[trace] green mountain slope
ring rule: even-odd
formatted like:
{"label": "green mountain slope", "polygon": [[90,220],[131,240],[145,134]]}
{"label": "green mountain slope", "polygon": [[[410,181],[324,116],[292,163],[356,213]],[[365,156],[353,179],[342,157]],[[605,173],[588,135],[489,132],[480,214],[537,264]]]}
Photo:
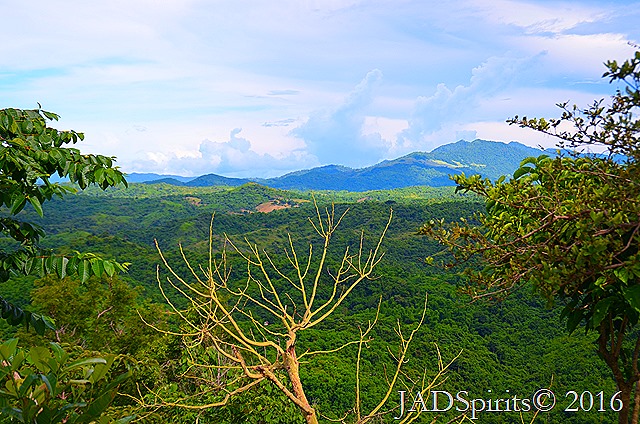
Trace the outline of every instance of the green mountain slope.
{"label": "green mountain slope", "polygon": [[[468,168],[490,179],[496,179],[503,175],[511,175],[525,157],[538,156],[546,152],[513,141],[508,144],[477,139],[471,142],[461,140],[455,143],[443,145],[423,155],[427,158],[439,163],[444,162],[450,166]],[[419,152],[408,156],[420,155]]]}
{"label": "green mountain slope", "polygon": [[[460,354],[447,373],[447,380],[437,389],[452,392],[467,391],[470,398],[495,399],[514,396],[530,398],[539,389],[551,386],[558,397],[558,408],[540,416],[545,423],[576,424],[614,422],[612,412],[564,413],[571,399],[563,396],[569,391],[597,393],[602,390],[607,401],[616,390],[608,372],[593,351],[593,336],[578,330],[569,337],[559,316],[562,305],[550,309],[525,289],[503,303],[469,302],[455,291],[460,277],[457,271],[428,266],[423,259],[441,249],[434,242],[417,234],[419,226],[430,219],[471,219],[473,213],[485,209],[470,196],[453,195],[453,188],[414,187],[387,191],[349,192],[322,191],[314,194],[322,209],[334,203],[338,212],[350,209],[332,241],[331,261],[337,265],[346,245],[357,251],[362,230],[368,239],[384,225],[392,206],[395,216],[382,248],[386,252],[374,279],[361,285],[331,318],[299,339],[299,348],[313,351],[337,348],[350,340],[374,318],[379,299],[383,301],[374,337],[363,351],[362,385],[364,406],[378,398],[386,388],[386,370],[392,369],[391,354],[397,351],[397,325],[407,328],[418,321],[425,292],[429,297],[425,323],[415,339],[406,368],[411,375],[436,372],[438,348],[445,362]],[[153,244],[156,238],[178,272],[183,275],[189,272],[180,262],[179,242],[194,266],[204,263],[208,249],[209,224],[214,211],[214,249],[218,250],[224,233],[240,245],[246,239],[273,253],[273,259],[285,264],[289,233],[302,256],[313,233],[307,219],[315,214],[309,193],[274,189],[252,183],[235,188],[132,184],[129,189],[91,190],[80,195],[53,200],[43,219],[30,209],[22,212],[45,227],[47,248],[92,251],[123,261],[133,262],[129,272],[119,277],[136,287],[146,300],[161,300],[155,274],[160,260]],[[338,420],[354,403],[356,349],[353,345],[324,358],[311,359],[303,365],[303,382],[322,413]],[[170,368],[185,362],[180,350],[166,348],[149,354],[162,367],[153,373],[170,376]],[[483,412],[478,422],[487,423],[521,422],[520,415],[513,412]],[[30,286],[7,283],[3,289],[28,303]],[[207,422],[249,422],[244,415],[234,421],[221,419],[224,410],[211,409],[201,418]],[[195,422],[176,418],[185,412],[167,409],[157,422]],[[236,404],[245,415],[254,411],[243,407],[249,398],[266,403],[252,392]],[[244,267],[235,262],[233,277],[245,282]],[[448,422],[461,413],[453,410],[441,414],[437,421]],[[398,405],[398,393],[394,393],[385,410]],[[431,422],[436,414],[426,411],[421,422]],[[411,156],[404,159],[410,164],[429,159]],[[136,328],[122,327],[123,334],[136,332]],[[524,415],[524,422],[531,422],[533,412]],[[273,319],[267,315],[257,313],[264,321]],[[285,406],[270,404],[277,412]],[[135,326],[144,326],[136,317]],[[181,346],[179,338],[172,345]]]}
{"label": "green mountain slope", "polygon": [[[437,187],[454,185],[449,176],[463,172],[468,175],[478,173],[487,178],[496,179],[502,175],[511,175],[525,157],[541,155],[542,151],[516,142],[506,143],[478,140],[470,142],[462,140],[454,143],[441,146],[430,152],[415,152],[393,160],[386,160],[372,166],[360,169],[356,169],[335,165],[330,165],[289,173],[280,177],[265,179],[251,179],[229,178],[213,174],[204,175],[183,184],[189,186],[239,186],[250,181],[255,181],[273,188],[296,190],[341,190],[354,191],[383,190],[422,185]],[[151,182],[173,183],[169,178]]]}

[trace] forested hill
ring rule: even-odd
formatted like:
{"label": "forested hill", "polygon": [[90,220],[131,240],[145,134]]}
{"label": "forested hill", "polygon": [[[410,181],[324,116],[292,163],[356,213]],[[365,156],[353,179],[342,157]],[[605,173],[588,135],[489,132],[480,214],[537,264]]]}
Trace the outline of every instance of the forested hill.
{"label": "forested hill", "polygon": [[[138,369],[126,394],[139,395],[134,387],[152,387],[182,399],[194,393],[187,377],[193,357],[208,358],[208,347],[188,352],[181,338],[164,335],[143,324],[138,311],[146,320],[167,321],[179,328],[178,315],[170,313],[158,284],[169,276],[153,243],[156,239],[172,268],[189,282],[195,281],[181,258],[183,253],[195,269],[206,266],[210,225],[213,213],[213,250],[220,252],[226,236],[240,247],[253,242],[278,264],[288,264],[289,234],[301,257],[321,250],[309,219],[315,217],[314,197],[323,215],[334,207],[338,215],[349,210],[331,239],[330,262],[319,290],[321,296],[330,296],[329,271],[337,267],[347,247],[356,252],[363,233],[366,251],[384,226],[393,208],[393,219],[381,248],[385,253],[373,279],[361,283],[328,319],[296,339],[300,352],[337,349],[324,356],[308,356],[300,366],[304,386],[318,410],[336,422],[355,405],[357,346],[336,349],[356,338],[359,329],[376,319],[378,303],[382,300],[375,329],[362,353],[361,391],[365,408],[383,397],[399,344],[396,331],[401,327],[407,336],[420,318],[426,294],[428,302],[423,326],[413,339],[404,371],[412,378],[433,377],[438,369],[438,354],[447,363],[459,355],[446,372],[446,379],[438,388],[455,394],[464,389],[473,398],[505,397],[505,392],[527,397],[552,383],[554,392],[599,393],[609,398],[617,391],[603,363],[598,360],[593,349],[594,336],[577,330],[570,338],[560,317],[562,305],[550,309],[526,288],[502,303],[470,302],[456,290],[462,279],[459,270],[427,265],[424,257],[437,256],[442,247],[416,232],[429,219],[468,220],[486,207],[475,196],[455,194],[452,187],[417,187],[369,192],[322,191],[313,193],[282,190],[251,183],[238,187],[188,187],[165,184],[131,184],[128,188],[116,187],[103,191],[93,186],[80,194],[51,199],[42,218],[29,205],[20,214],[20,218],[40,224],[47,234],[41,245],[57,252],[79,251],[96,253],[115,260],[132,262],[128,272],[115,278],[91,279],[84,285],[72,280],[18,278],[3,285],[5,298],[34,312],[50,315],[61,330],[51,336],[86,348],[135,358]],[[164,408],[154,412],[154,421],[187,424],[197,422],[290,424],[303,422],[293,403],[266,384],[232,400],[226,408],[209,408],[194,416],[191,411]],[[614,422],[613,412],[564,413],[571,399],[559,396],[556,410],[541,415],[535,422],[571,424]],[[487,424],[522,422],[518,412],[485,412],[477,422]],[[246,265],[230,252],[232,284],[247,284]],[[188,303],[177,291],[168,290],[172,303],[186,307]],[[437,422],[449,422],[461,413],[453,409],[440,415]],[[275,322],[268,312],[252,309],[262,322]],[[384,409],[398,408],[398,392],[393,393]],[[437,414],[426,411],[418,422],[432,422]],[[17,328],[4,326],[4,339],[12,337]],[[524,412],[523,422],[531,422],[536,412]],[[277,278],[273,282],[284,291],[286,279]],[[202,403],[222,399],[216,392]],[[18,335],[22,341],[32,336],[24,330]],[[264,410],[273,411],[270,419],[264,419]]]}
{"label": "forested hill", "polygon": [[525,157],[541,155],[543,152],[516,142],[506,143],[481,140],[475,140],[471,142],[461,140],[455,143],[441,146],[430,152],[415,152],[393,160],[386,160],[370,167],[355,169],[343,166],[331,165],[293,172],[280,177],[266,179],[248,178],[230,178],[212,174],[203,175],[188,181],[178,177],[147,174],[132,174],[132,181],[156,183],[162,182],[175,185],[196,186],[212,186],[216,185],[239,186],[251,181],[274,188],[293,190],[343,190],[352,191],[385,190],[420,185],[436,187],[455,185],[449,176],[453,174],[478,174],[491,179],[496,179],[502,175],[511,175]]}

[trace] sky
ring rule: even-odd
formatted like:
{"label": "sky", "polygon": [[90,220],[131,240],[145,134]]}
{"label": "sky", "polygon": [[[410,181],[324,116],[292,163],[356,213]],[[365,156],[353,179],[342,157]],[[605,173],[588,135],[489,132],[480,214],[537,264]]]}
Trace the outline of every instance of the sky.
{"label": "sky", "polygon": [[612,95],[615,90],[603,76],[605,61],[631,58],[640,40],[640,1],[462,0],[99,0],[29,0],[3,7],[0,39],[0,108],[42,108],[62,116],[54,127],[85,132],[86,139],[77,146],[82,152],[115,156],[122,171],[195,176],[210,173],[233,177],[270,177],[330,163],[361,168],[415,151],[430,151],[440,145],[460,140],[518,141],[531,146],[554,147],[554,138],[505,123],[512,116],[558,117],[557,103],[566,101],[583,106]]}

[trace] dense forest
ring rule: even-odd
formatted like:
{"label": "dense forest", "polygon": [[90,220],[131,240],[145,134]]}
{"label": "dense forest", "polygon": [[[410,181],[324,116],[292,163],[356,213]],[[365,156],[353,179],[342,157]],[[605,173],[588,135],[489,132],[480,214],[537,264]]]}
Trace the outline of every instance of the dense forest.
{"label": "dense forest", "polygon": [[[155,245],[156,240],[175,272],[189,274],[178,247],[195,267],[207,261],[209,231],[212,218],[214,256],[219,254],[225,235],[236,244],[246,239],[268,252],[275,263],[285,263],[289,234],[301,253],[316,240],[309,219],[317,214],[314,201],[322,213],[334,207],[337,215],[347,212],[333,236],[328,269],[335,269],[344,248],[357,249],[362,231],[367,241],[383,230],[392,209],[394,215],[381,247],[384,255],[372,276],[357,286],[343,304],[317,326],[302,334],[296,343],[299,351],[329,351],[301,363],[300,374],[308,398],[323,419],[341,419],[355,407],[358,382],[363,410],[372,409],[384,396],[400,342],[395,330],[403,327],[406,335],[419,322],[427,295],[425,319],[408,348],[402,382],[385,402],[381,422],[392,422],[400,412],[400,391],[406,391],[405,410],[423,405],[415,402],[419,387],[410,382],[439,380],[433,390],[468,393],[467,398],[489,400],[532,397],[539,389],[551,388],[557,397],[557,405],[551,412],[517,411],[503,403],[491,411],[479,411],[474,414],[482,423],[523,422],[568,423],[614,422],[608,401],[617,390],[608,370],[595,354],[593,335],[579,330],[569,336],[559,314],[563,305],[546,304],[527,286],[502,302],[472,301],[458,292],[462,270],[428,263],[424,259],[443,249],[434,241],[417,233],[422,224],[432,219],[469,220],[486,207],[476,196],[455,194],[452,188],[415,187],[373,192],[286,192],[251,183],[238,187],[184,187],[159,184],[133,184],[128,188],[88,189],[80,194],[51,200],[43,218],[27,206],[19,217],[42,225],[47,234],[42,245],[60,252],[89,251],[120,262],[131,262],[128,272],[112,277],[92,277],[83,284],[77,278],[21,277],[2,284],[6,300],[55,319],[56,329],[41,336],[23,327],[2,326],[3,340],[16,336],[24,347],[56,341],[80,356],[116,355],[111,371],[114,376],[129,371],[131,376],[121,385],[111,407],[111,417],[133,416],[142,422],[304,423],[296,405],[267,381],[231,398],[226,406],[197,409],[174,406],[181,403],[197,406],[221,401],[224,394],[215,382],[226,377],[213,369],[194,369],[194,362],[216,363],[210,345],[190,346],[184,337],[171,334],[184,332],[184,322],[170,309],[157,284],[168,276]],[[454,407],[444,412],[421,412],[417,422],[446,422],[472,413]],[[357,338],[358,331],[374,320],[380,299],[379,316],[358,361],[358,344],[332,351]],[[243,282],[245,266],[237,255],[230,255],[231,277]],[[176,308],[189,310],[189,303],[177,290],[164,292]],[[263,310],[252,311],[260,322],[270,320]],[[444,394],[438,402],[440,409],[448,409]],[[424,390],[424,403],[431,410],[429,393]],[[587,405],[584,393],[591,394],[594,406]],[[439,365],[447,368],[439,377]]]}
{"label": "dense forest", "polygon": [[[476,174],[454,174],[455,187],[406,187],[377,191],[283,190],[250,182],[237,186],[201,186],[129,183],[110,157],[84,154],[64,145],[83,140],[83,134],[47,126],[59,116],[42,110],[0,109],[0,283],[0,332],[0,415],[2,422],[45,423],[232,423],[407,422],[560,423],[638,422],[640,413],[640,336],[637,325],[640,320],[640,195],[636,112],[640,95],[640,52],[621,65],[608,61],[605,76],[628,84],[625,91],[617,90],[609,107],[597,102],[583,110],[563,103],[560,119],[514,117],[508,122],[558,137],[566,153],[525,158],[510,178],[489,179]],[[587,146],[605,147],[606,155],[593,155],[575,150]],[[50,180],[55,174],[70,181],[62,185]]]}

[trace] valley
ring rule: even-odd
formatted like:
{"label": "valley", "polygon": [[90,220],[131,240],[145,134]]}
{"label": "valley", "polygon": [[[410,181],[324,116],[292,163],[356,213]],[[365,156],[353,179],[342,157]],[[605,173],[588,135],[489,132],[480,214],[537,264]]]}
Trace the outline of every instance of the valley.
{"label": "valley", "polygon": [[[362,355],[361,388],[363,408],[374,406],[387,389],[385,374],[393,365],[392,353],[398,348],[396,327],[413,328],[419,320],[424,299],[428,295],[424,324],[411,344],[406,369],[406,378],[435,377],[440,356],[445,363],[452,361],[438,387],[452,394],[465,390],[473,397],[485,398],[506,393],[530,396],[539,389],[549,387],[563,395],[570,390],[615,393],[615,386],[594,352],[594,337],[579,331],[568,337],[559,315],[562,304],[550,308],[529,290],[521,290],[502,302],[471,302],[457,291],[461,271],[427,264],[424,259],[442,248],[417,232],[421,225],[431,219],[471,219],[485,208],[475,196],[455,194],[453,187],[410,187],[362,192],[334,191],[287,191],[249,183],[239,186],[190,187],[161,184],[131,184],[130,188],[90,189],[79,194],[51,201],[43,219],[25,209],[24,218],[39,223],[46,230],[45,246],[63,253],[72,250],[95,252],[107,258],[132,263],[128,272],[117,277],[125,286],[106,279],[90,279],[97,305],[108,305],[109,287],[121,287],[122,310],[81,308],[65,312],[53,300],[41,297],[60,283],[26,277],[6,285],[6,299],[51,316],[66,329],[56,337],[99,351],[108,350],[142,362],[140,376],[151,389],[164,390],[168,399],[199,391],[183,378],[188,371],[180,338],[160,334],[144,326],[137,312],[148,321],[158,320],[169,328],[181,325],[170,313],[159,290],[156,273],[166,278],[154,241],[181,272],[179,245],[194,265],[206,263],[207,242],[212,215],[214,251],[219,252],[225,235],[238,244],[246,240],[269,252],[278,263],[284,259],[289,234],[297,247],[316,243],[309,219],[315,215],[314,200],[321,212],[334,207],[338,214],[348,210],[332,240],[330,263],[334,263],[346,246],[356,250],[361,232],[369,239],[382,229],[392,209],[393,218],[381,249],[385,252],[373,279],[364,281],[332,315],[297,341],[300,350],[332,350],[353,339],[354,332],[375,318],[377,303],[381,300],[379,320]],[[354,406],[356,349],[348,347],[336,352],[315,357],[301,367],[301,378],[314,405],[326,417],[337,419]],[[238,396],[227,407],[207,409],[197,413],[211,422],[262,422],[258,411],[252,419],[248,411],[275,408],[269,422],[293,422],[300,418],[290,401],[267,387]],[[612,421],[613,412],[564,412],[556,410],[544,414],[543,422],[578,423]],[[193,422],[195,412],[166,406],[149,415],[150,422]],[[484,412],[480,422],[497,423],[517,418],[517,413]],[[426,423],[439,414],[443,423],[461,414],[453,409],[445,412],[423,412]],[[399,390],[411,390],[410,386],[398,387],[385,405],[388,410],[397,412]],[[167,295],[180,308],[189,306],[175,290]],[[86,287],[74,286],[76,300],[89,295]],[[215,393],[193,400],[206,403],[216,398]],[[271,319],[263,311],[253,311],[266,322]],[[122,397],[117,403],[125,409],[129,403]],[[243,266],[231,259],[238,273]],[[16,329],[4,327],[5,337]],[[19,329],[20,338],[32,338]],[[534,416],[531,412],[523,414],[528,421]]]}

